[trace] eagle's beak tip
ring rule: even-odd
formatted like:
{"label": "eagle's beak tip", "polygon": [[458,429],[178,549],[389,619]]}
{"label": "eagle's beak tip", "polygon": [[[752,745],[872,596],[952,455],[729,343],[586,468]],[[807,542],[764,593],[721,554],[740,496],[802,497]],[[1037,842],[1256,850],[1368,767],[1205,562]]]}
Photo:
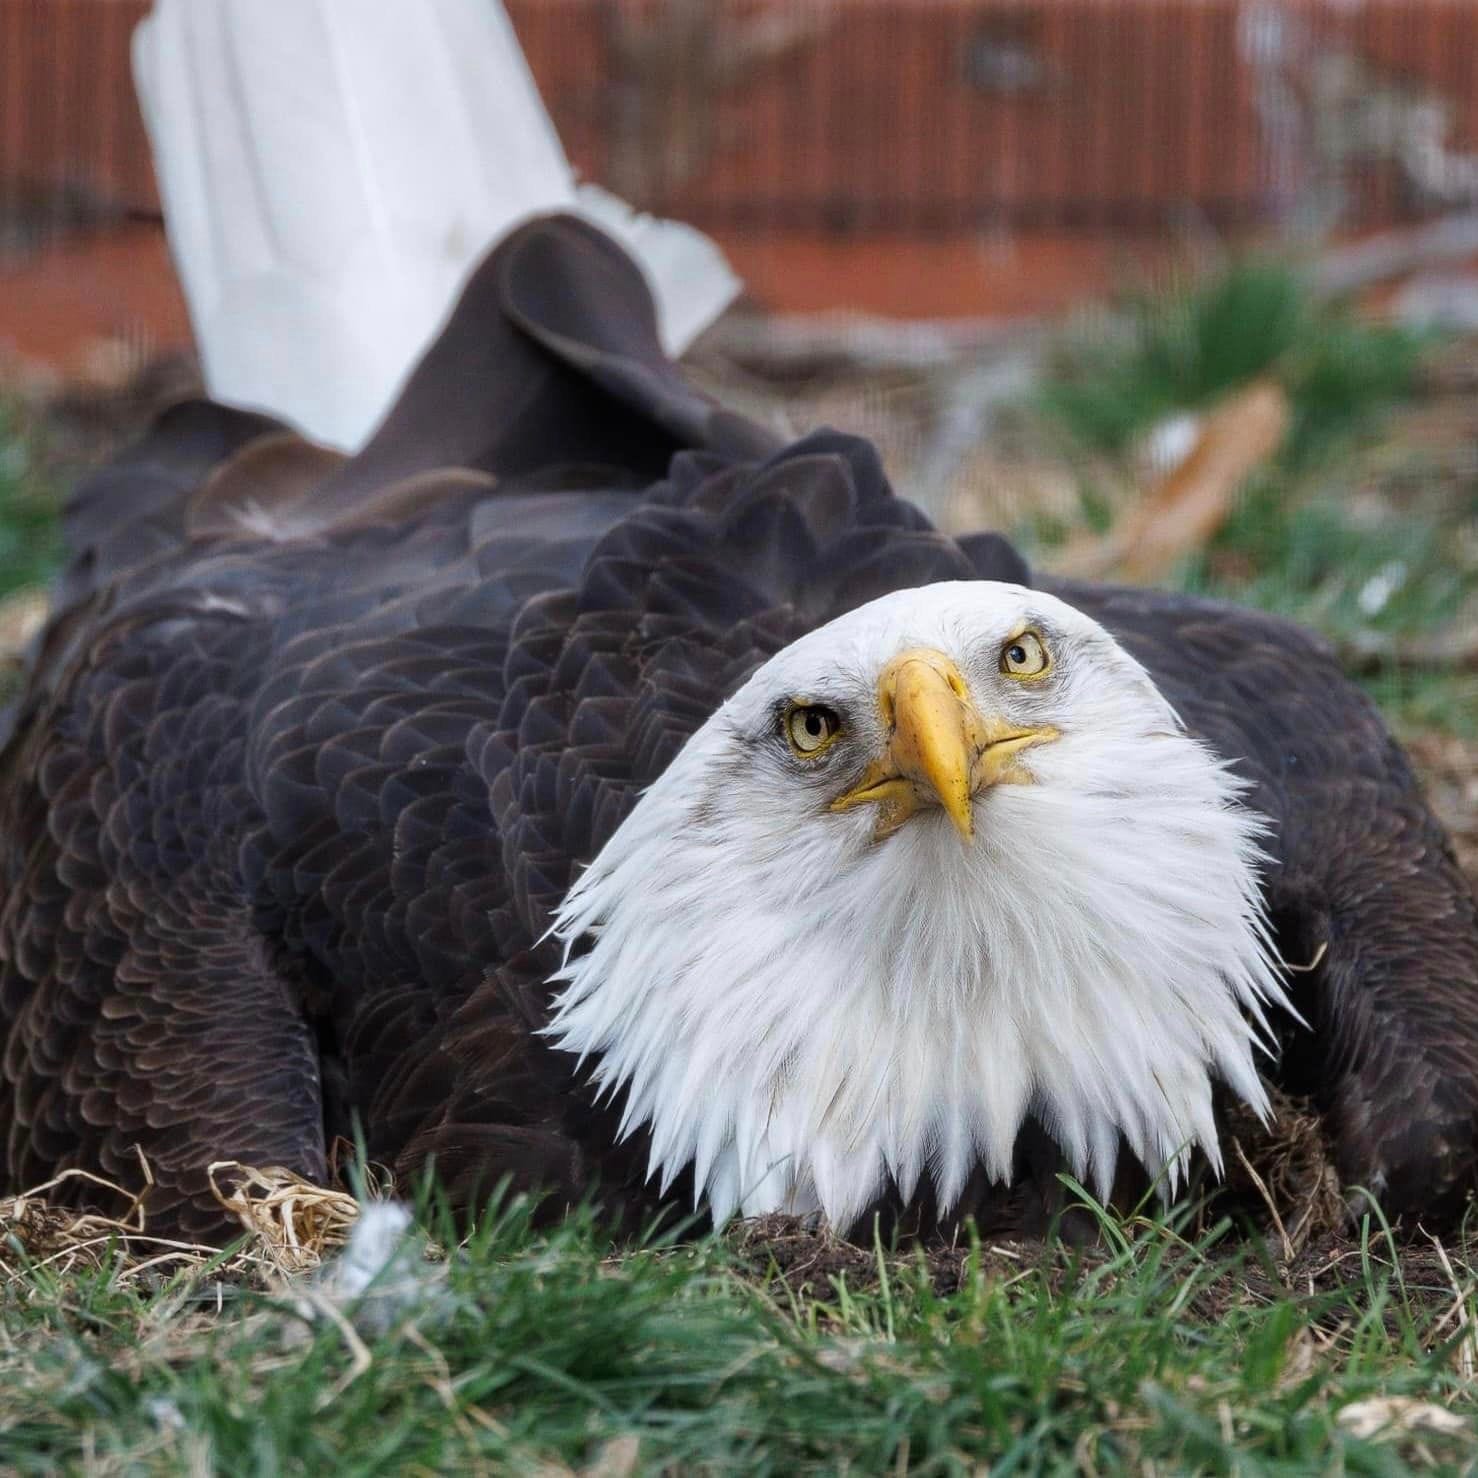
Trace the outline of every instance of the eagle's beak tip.
{"label": "eagle's beak tip", "polygon": [[973,840],[972,746],[969,730],[973,714],[963,678],[952,661],[940,652],[914,650],[901,654],[885,669],[881,682],[880,700],[884,713],[892,715],[893,729],[890,751],[898,772],[929,792],[946,811],[963,843]]}
{"label": "eagle's beak tip", "polygon": [[967,795],[962,799],[956,796],[942,802],[962,843],[967,844],[973,840],[974,829],[972,797]]}

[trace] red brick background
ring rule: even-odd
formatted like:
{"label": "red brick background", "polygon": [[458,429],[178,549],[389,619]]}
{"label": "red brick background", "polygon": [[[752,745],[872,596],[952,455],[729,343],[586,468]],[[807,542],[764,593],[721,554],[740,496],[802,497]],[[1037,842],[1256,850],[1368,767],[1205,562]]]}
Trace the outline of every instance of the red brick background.
{"label": "red brick background", "polygon": [[[1046,312],[1103,287],[1128,266],[1157,253],[1185,222],[1242,230],[1275,219],[1298,193],[1299,178],[1275,167],[1237,32],[1253,0],[724,0],[717,23],[663,53],[653,0],[509,0],[509,9],[569,152],[581,170],[718,234],[759,300],[787,310],[847,307],[909,315]],[[186,323],[157,232],[157,199],[129,72],[128,37],[148,0],[0,0],[0,347],[65,364],[90,336],[125,334],[178,343]],[[1438,93],[1452,109],[1451,146],[1478,150],[1478,5],[1472,0],[1285,0],[1280,12],[1305,28],[1314,49],[1349,48],[1393,86]],[[1355,224],[1377,225],[1421,212],[1393,168],[1376,164],[1356,180]],[[799,34],[770,53],[751,43],[779,18]]]}

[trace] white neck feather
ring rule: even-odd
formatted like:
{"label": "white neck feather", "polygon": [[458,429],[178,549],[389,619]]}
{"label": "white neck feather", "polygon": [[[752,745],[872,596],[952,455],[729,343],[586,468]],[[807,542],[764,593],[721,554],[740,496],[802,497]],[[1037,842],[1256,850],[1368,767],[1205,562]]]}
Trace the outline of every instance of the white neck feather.
{"label": "white neck feather", "polygon": [[1288,1005],[1270,965],[1256,878],[1261,821],[1239,803],[1240,784],[1161,710],[1133,740],[1063,740],[1031,753],[1039,784],[996,786],[977,802],[975,842],[965,848],[941,811],[919,815],[881,844],[859,822],[838,845],[840,817],[820,826],[731,804],[734,736],[722,710],[687,746],[573,888],[556,919],[568,955],[549,1033],[563,1049],[590,1058],[603,1092],[629,1091],[622,1134],[651,1127],[651,1168],[665,1187],[689,1161],[715,1216],[819,1209],[845,1229],[892,1178],[906,1197],[926,1170],[947,1210],[977,1164],[1004,1181],[1024,1117],[1036,1114],[1076,1175],[1108,1194],[1121,1134],[1139,1161],[1173,1190],[1195,1145],[1220,1169],[1211,1085],[1218,1076],[1263,1117],[1268,1105],[1252,1059],[1266,1028],[1263,1004]]}

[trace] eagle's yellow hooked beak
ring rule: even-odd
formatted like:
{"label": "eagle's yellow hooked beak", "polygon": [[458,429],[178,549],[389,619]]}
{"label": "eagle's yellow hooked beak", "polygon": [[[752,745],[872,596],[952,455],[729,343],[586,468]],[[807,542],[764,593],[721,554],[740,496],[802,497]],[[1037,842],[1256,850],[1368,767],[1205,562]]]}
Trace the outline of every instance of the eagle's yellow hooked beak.
{"label": "eagle's yellow hooked beak", "polygon": [[884,753],[867,768],[858,785],[832,803],[832,810],[843,811],[868,802],[878,806],[877,838],[889,836],[920,808],[942,805],[964,842],[973,837],[973,798],[986,786],[1030,779],[1012,760],[1022,748],[1056,737],[1056,731],[1047,727],[1024,729],[984,717],[975,706],[958,668],[946,655],[934,649],[918,648],[901,652],[886,665],[878,681],[878,708],[888,740]]}

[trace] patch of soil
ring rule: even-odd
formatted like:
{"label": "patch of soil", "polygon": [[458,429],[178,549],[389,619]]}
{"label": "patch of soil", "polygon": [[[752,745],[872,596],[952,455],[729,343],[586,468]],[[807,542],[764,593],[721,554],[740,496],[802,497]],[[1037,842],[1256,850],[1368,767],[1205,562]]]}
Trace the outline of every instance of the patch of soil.
{"label": "patch of soil", "polygon": [[[942,1296],[959,1291],[972,1276],[972,1247],[962,1240],[948,1245],[924,1242],[882,1252],[843,1239],[825,1226],[817,1226],[812,1219],[775,1214],[744,1220],[731,1232],[731,1244],[739,1270],[748,1278],[773,1290],[824,1303],[835,1300],[840,1282],[853,1294],[878,1291],[885,1277],[892,1281],[905,1269],[923,1268],[933,1291]],[[1063,1258],[1063,1252],[1040,1239],[999,1241],[979,1246],[977,1264],[986,1277],[1008,1279]],[[1094,1259],[1102,1255],[1101,1249],[1089,1248],[1086,1255]]]}

